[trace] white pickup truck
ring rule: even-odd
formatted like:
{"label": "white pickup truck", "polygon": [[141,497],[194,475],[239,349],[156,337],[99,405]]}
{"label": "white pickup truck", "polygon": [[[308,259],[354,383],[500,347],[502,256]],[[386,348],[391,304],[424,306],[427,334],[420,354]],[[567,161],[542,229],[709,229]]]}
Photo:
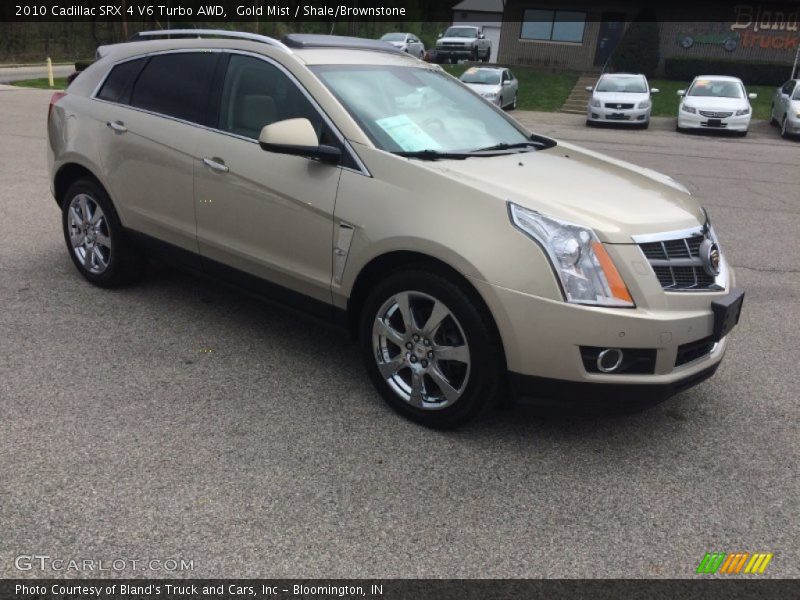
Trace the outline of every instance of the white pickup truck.
{"label": "white pickup truck", "polygon": [[452,26],[447,29],[444,34],[439,37],[436,43],[436,62],[454,62],[460,59],[488,62],[491,54],[491,41],[485,38],[479,27],[473,26]]}

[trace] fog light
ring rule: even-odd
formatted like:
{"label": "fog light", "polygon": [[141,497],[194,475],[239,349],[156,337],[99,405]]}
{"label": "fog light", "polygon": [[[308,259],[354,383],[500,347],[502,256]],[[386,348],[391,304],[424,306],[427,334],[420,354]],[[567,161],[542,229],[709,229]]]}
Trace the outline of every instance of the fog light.
{"label": "fog light", "polygon": [[609,373],[616,371],[622,363],[623,359],[623,353],[620,349],[614,348],[606,349],[600,352],[597,359],[597,367],[600,372]]}

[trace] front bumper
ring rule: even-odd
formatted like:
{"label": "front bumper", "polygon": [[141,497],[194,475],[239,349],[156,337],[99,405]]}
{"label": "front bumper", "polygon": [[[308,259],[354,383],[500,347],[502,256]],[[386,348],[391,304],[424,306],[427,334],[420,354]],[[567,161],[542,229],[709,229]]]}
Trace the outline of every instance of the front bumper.
{"label": "front bumper", "polygon": [[519,401],[530,402],[544,408],[613,411],[628,412],[656,405],[683,391],[695,386],[713,376],[719,366],[719,362],[694,373],[685,376],[673,382],[657,384],[640,384],[590,383],[566,381],[525,375],[509,372],[509,383],[513,398]]}
{"label": "front bumper", "polygon": [[467,58],[473,56],[476,50],[473,48],[468,47],[463,49],[449,48],[436,48],[436,53],[437,57],[442,58],[449,58],[453,57],[462,58]]}
{"label": "front bumper", "polygon": [[[726,298],[729,293],[660,293],[666,297],[659,307],[622,309],[583,306],[539,297],[472,280],[494,315],[505,348],[507,366],[519,395],[562,398],[566,395],[590,399],[605,396],[648,402],[650,398],[657,402],[710,376],[723,358],[727,342],[726,336],[714,344],[715,322],[712,302]],[[626,357],[647,354],[652,357],[648,370],[603,373],[593,368],[586,358],[588,348],[619,348]],[[730,289],[735,284],[731,271]]]}
{"label": "front bumper", "polygon": [[630,109],[624,109],[608,108],[604,106],[598,107],[594,107],[590,105],[587,109],[587,120],[594,122],[602,122],[628,124],[640,124],[649,122],[650,116],[651,108],[641,109],[636,108]]}
{"label": "front bumper", "polygon": [[678,116],[678,127],[684,129],[698,129],[721,130],[727,130],[743,132],[748,130],[751,119],[751,114],[739,116],[732,116],[718,120],[721,124],[713,126],[709,124],[710,118],[699,114],[687,113],[681,110]]}
{"label": "front bumper", "polygon": [[787,117],[786,124],[786,129],[789,134],[796,135],[800,135],[800,118],[796,119],[791,119]]}

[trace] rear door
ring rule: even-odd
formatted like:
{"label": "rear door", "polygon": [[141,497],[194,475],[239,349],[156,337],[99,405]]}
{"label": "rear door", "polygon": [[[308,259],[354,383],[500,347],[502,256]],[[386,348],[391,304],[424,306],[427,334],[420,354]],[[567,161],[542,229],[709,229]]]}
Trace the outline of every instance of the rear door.
{"label": "rear door", "polygon": [[[133,230],[192,252],[197,253],[195,213],[193,188],[195,152],[201,127],[208,123],[211,81],[221,53],[204,51],[181,51],[156,54],[141,59],[141,68],[129,89],[115,100],[109,99],[112,105],[107,112],[108,126],[101,144],[106,178],[124,225]],[[97,99],[104,97],[102,87]]]}

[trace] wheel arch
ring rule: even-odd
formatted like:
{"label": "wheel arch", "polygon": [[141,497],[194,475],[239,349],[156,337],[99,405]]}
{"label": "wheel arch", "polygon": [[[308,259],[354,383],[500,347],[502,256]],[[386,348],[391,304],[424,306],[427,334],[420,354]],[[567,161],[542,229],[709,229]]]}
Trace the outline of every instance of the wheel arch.
{"label": "wheel arch", "polygon": [[488,305],[480,293],[465,275],[444,261],[424,253],[406,250],[399,250],[384,253],[373,258],[362,267],[355,279],[347,303],[347,319],[349,329],[354,338],[357,338],[362,309],[372,287],[384,277],[399,270],[417,268],[428,270],[445,277],[460,284],[468,295],[488,318],[501,347],[503,364],[507,365],[504,343],[495,319]]}
{"label": "wheel arch", "polygon": [[70,186],[77,180],[84,177],[90,177],[96,181],[101,186],[106,189],[92,170],[81,164],[76,162],[69,162],[61,166],[55,174],[53,184],[54,197],[57,204],[61,207],[65,195]]}

